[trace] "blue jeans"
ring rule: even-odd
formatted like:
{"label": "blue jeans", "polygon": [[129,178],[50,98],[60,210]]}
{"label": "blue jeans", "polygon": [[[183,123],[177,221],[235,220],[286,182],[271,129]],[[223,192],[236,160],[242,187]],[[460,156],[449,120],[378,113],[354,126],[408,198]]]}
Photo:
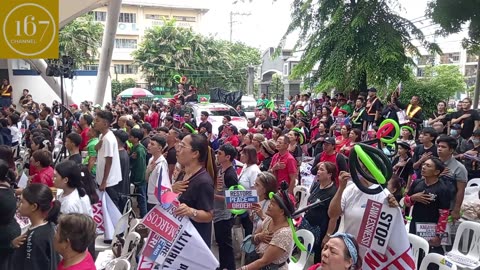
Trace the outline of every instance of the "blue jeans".
{"label": "blue jeans", "polygon": [[137,199],[138,205],[140,212],[140,217],[143,218],[147,213],[147,187],[146,183],[142,185],[135,185],[136,193],[140,194],[142,196],[138,196]]}

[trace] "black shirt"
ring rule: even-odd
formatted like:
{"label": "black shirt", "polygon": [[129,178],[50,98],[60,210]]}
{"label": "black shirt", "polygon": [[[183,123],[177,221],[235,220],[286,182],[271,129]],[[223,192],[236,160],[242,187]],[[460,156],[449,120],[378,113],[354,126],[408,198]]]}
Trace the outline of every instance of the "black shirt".
{"label": "black shirt", "polygon": [[[413,166],[412,158],[408,157],[407,156],[407,160],[408,160],[405,166],[400,167],[396,170],[394,170],[394,174],[398,175],[403,181],[403,186],[407,183],[408,179],[408,177],[414,173]],[[398,156],[396,157],[395,157],[392,163],[392,167],[393,167],[399,163],[400,159],[400,157]]]}
{"label": "black shirt", "polygon": [[204,122],[201,122],[198,127],[199,131],[200,131],[202,127],[204,127],[207,133],[211,134],[212,132],[212,124],[208,121]]}
{"label": "black shirt", "polygon": [[[214,183],[211,177],[205,169],[204,167],[200,171],[190,178],[188,188],[179,197],[180,203],[184,203],[190,207],[199,210],[207,211],[208,212],[213,211],[214,207]],[[205,223],[198,223],[191,219],[192,223],[206,244],[210,249],[211,240],[212,224],[211,222]]]}
{"label": "black shirt", "polygon": [[11,241],[17,237],[21,234],[21,230],[19,225],[14,217],[16,212],[17,206],[17,201],[13,189],[6,186],[0,185],[0,198],[3,198],[0,202],[0,231],[3,233],[0,233],[0,269],[16,269],[11,265],[11,261],[14,250],[10,245]]}
{"label": "black shirt", "polygon": [[320,138],[323,138],[323,140],[319,141],[315,144],[315,154],[317,154],[323,152],[323,145],[324,139],[328,137],[330,135],[327,133],[323,134],[317,133],[314,139],[317,140]]}
{"label": "black shirt", "polygon": [[409,197],[420,192],[424,192],[433,196],[435,199],[428,204],[424,204],[416,201],[413,207],[412,220],[410,226],[410,233],[416,234],[416,222],[429,223],[433,223],[437,224],[440,216],[439,211],[441,209],[448,210],[450,205],[450,193],[447,186],[442,180],[437,181],[434,185],[427,186],[424,179],[420,179],[413,182],[411,187],[408,192]]}
{"label": "black shirt", "polygon": [[127,151],[125,150],[119,150],[119,156],[121,168],[122,176],[122,180],[119,184],[118,189],[121,193],[126,195],[131,193],[130,192],[130,180],[129,176],[130,170],[130,158]]}
{"label": "black shirt", "polygon": [[76,154],[70,155],[68,158],[68,160],[74,161],[77,164],[82,164],[82,158],[80,154],[78,153]]}
{"label": "black shirt", "polygon": [[172,147],[167,150],[167,154],[166,158],[168,166],[169,165],[176,165],[177,162],[176,153],[175,147]]}
{"label": "black shirt", "polygon": [[55,231],[54,224],[50,223],[45,224],[33,229],[28,229],[26,240],[24,244],[15,250],[14,257],[14,261],[15,269],[20,270],[56,270],[59,262],[59,256],[55,251],[53,246]]}
{"label": "black shirt", "polygon": [[320,189],[320,184],[316,180],[312,185],[310,191],[310,195],[308,199],[308,204],[311,204],[317,201],[317,200],[324,201],[317,206],[309,210],[305,213],[305,217],[311,226],[319,226],[322,232],[326,234],[328,226],[329,221],[328,210],[330,203],[337,190],[334,183],[331,186],[324,189]]}
{"label": "black shirt", "polygon": [[[417,162],[421,157],[424,153],[432,153],[432,156],[437,157],[438,157],[437,148],[435,144],[433,144],[430,148],[426,149],[425,149],[423,144],[422,144],[415,146],[414,153],[412,159],[413,164]],[[415,173],[417,177],[417,179],[420,179],[421,177],[421,167],[418,167],[420,168],[414,170]]]}
{"label": "black shirt", "polygon": [[472,136],[474,128],[475,128],[475,121],[476,121],[480,120],[480,116],[478,112],[478,111],[471,109],[467,111],[460,111],[455,113],[452,117],[453,118],[458,118],[465,114],[470,114],[470,117],[463,119],[458,123],[462,125],[461,133],[460,134],[464,139],[468,139]]}

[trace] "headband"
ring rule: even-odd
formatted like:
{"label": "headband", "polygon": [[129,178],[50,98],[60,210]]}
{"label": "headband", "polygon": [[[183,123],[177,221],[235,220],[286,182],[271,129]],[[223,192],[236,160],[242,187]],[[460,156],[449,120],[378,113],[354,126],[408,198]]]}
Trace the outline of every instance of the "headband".
{"label": "headband", "polygon": [[413,128],[407,125],[405,125],[400,128],[404,129],[404,128],[410,131],[412,135],[413,133],[414,135],[414,131]]}
{"label": "headband", "polygon": [[305,140],[305,136],[303,132],[298,128],[294,127],[296,128],[294,128],[291,130],[299,134],[300,140],[299,142],[302,146]]}
{"label": "headband", "polygon": [[300,109],[298,109],[297,112],[300,112],[305,118],[307,116],[306,112]]}
{"label": "headband", "polygon": [[342,239],[346,246],[353,261],[354,266],[357,263],[358,259],[358,253],[356,248],[352,240],[353,236],[351,234],[343,233],[338,233],[338,232],[331,236],[331,238],[342,238]]}
{"label": "headband", "polygon": [[197,132],[190,124],[186,123],[184,123],[184,127],[185,127],[190,130],[190,131],[192,134],[196,134]]}

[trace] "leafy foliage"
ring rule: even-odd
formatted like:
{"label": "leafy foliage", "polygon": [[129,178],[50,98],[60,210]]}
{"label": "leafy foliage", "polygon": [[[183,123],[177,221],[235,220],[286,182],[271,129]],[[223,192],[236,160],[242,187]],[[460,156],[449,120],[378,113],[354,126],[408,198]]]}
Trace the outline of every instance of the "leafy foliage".
{"label": "leafy foliage", "polygon": [[420,96],[422,109],[429,115],[436,110],[436,107],[439,101],[447,101],[457,92],[466,90],[466,86],[463,75],[462,75],[457,66],[451,65],[441,65],[437,66],[426,68],[424,78],[413,78],[407,81],[403,85],[403,89],[400,98],[403,103],[407,104],[412,96],[415,95]]}
{"label": "leafy foliage", "polygon": [[118,81],[119,80],[114,79],[111,81],[111,85],[112,97],[115,99],[119,93],[126,89],[136,87],[136,83],[134,79],[132,78],[129,78],[122,80],[122,82]]}
{"label": "leafy foliage", "polygon": [[200,93],[207,93],[211,87],[221,87],[227,89],[240,89],[245,90],[247,79],[247,66],[258,66],[261,62],[259,50],[240,43],[233,43],[221,40],[217,40],[194,33],[191,29],[175,27],[175,20],[165,20],[165,25],[154,27],[146,31],[143,41],[133,55],[140,68],[146,75],[147,81],[162,87],[173,87],[177,84],[173,78],[177,74],[188,78],[188,83],[198,86]]}
{"label": "leafy foliage", "polygon": [[440,33],[445,35],[455,33],[462,31],[462,26],[467,23],[469,23],[469,38],[464,39],[463,46],[471,52],[480,53],[480,0],[471,0],[467,1],[461,0],[432,0],[428,3],[428,7],[426,13],[434,22],[439,24],[441,27]]}
{"label": "leafy foliage", "polygon": [[61,56],[66,55],[71,56],[75,61],[75,68],[81,68],[87,64],[93,63],[98,54],[98,48],[100,48],[102,43],[103,28],[103,24],[96,22],[91,14],[87,14],[77,18],[60,29],[59,36],[59,50]]}
{"label": "leafy foliage", "polygon": [[[413,62],[409,55],[418,54],[418,49],[410,42],[415,38],[422,42],[423,46],[433,51],[440,51],[437,45],[425,42],[423,33],[410,21],[395,14],[388,5],[398,2],[391,0],[352,0],[348,2],[336,0],[294,0],[292,15],[292,21],[285,35],[284,39],[291,33],[299,29],[300,35],[295,48],[301,48],[305,51],[300,62],[293,70],[293,76],[303,76],[312,73],[310,84],[317,82],[316,90],[327,90],[333,88],[346,92],[358,89],[366,92],[368,84],[377,86],[386,85],[387,81],[404,81],[410,76],[408,68]],[[319,64],[318,71],[312,71]]]}
{"label": "leafy foliage", "polygon": [[277,100],[278,100],[277,96],[279,97],[283,97],[284,93],[284,85],[282,81],[282,76],[279,74],[276,73],[272,75],[272,77],[271,82],[269,88],[269,96],[274,99]]}

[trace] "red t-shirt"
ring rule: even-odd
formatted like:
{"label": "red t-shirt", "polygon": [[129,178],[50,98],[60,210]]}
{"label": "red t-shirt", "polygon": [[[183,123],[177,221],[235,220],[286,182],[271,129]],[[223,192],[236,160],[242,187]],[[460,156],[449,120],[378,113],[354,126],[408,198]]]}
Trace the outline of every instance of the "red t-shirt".
{"label": "red t-shirt", "polygon": [[274,175],[276,176],[277,180],[277,186],[279,189],[281,181],[286,181],[289,185],[290,183],[290,179],[289,175],[293,174],[297,175],[297,162],[295,158],[287,151],[287,153],[283,155],[280,155],[280,153],[277,153],[273,156],[270,168],[273,168],[277,163],[281,162],[285,164],[287,166],[283,169],[282,169],[274,171]]}
{"label": "red t-shirt", "polygon": [[80,151],[84,151],[86,150],[85,147],[87,146],[89,138],[88,137],[88,133],[90,129],[91,128],[87,127],[80,133],[82,140],[81,145],[80,143],[79,149]]}
{"label": "red t-shirt", "polygon": [[261,152],[259,152],[261,151],[257,152],[257,165],[261,165],[259,164],[265,160],[265,158]]}
{"label": "red t-shirt", "polygon": [[64,266],[64,261],[62,260],[59,264],[57,270],[96,270],[95,263],[89,252],[87,250],[87,254],[83,260],[79,263],[66,268]]}
{"label": "red t-shirt", "polygon": [[48,167],[38,170],[34,176],[32,178],[32,183],[41,183],[46,185],[49,187],[53,187],[54,185],[53,179],[54,175],[54,171],[53,167],[49,166]]}
{"label": "red t-shirt", "polygon": [[239,146],[239,140],[237,136],[235,135],[233,135],[229,137],[225,140],[225,143],[230,143],[232,146],[237,147]]}
{"label": "red t-shirt", "polygon": [[340,152],[340,150],[342,147],[350,142],[350,139],[346,138],[346,139],[341,135],[336,137],[336,141],[339,143],[336,143],[335,148],[336,152]]}
{"label": "red t-shirt", "polygon": [[154,129],[158,128],[159,120],[159,114],[157,112],[153,112],[150,117],[149,120],[150,120],[149,122],[151,125],[153,129]]}
{"label": "red t-shirt", "polygon": [[253,126],[251,129],[250,127],[247,131],[249,132],[247,133],[253,133],[251,134],[256,133],[257,133],[257,131]]}

